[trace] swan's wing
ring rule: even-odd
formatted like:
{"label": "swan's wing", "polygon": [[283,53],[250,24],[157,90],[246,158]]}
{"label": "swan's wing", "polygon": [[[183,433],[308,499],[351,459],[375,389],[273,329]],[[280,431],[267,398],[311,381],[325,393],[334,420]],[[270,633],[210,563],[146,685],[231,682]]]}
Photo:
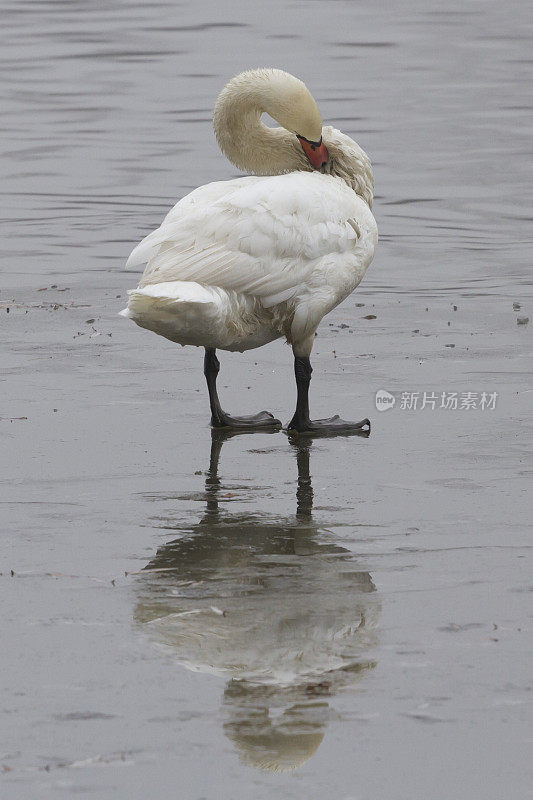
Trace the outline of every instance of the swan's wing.
{"label": "swan's wing", "polygon": [[354,251],[359,230],[358,219],[367,207],[341,180],[320,174],[299,172],[281,176],[244,178],[200,188],[176,205],[158,230],[145,239],[132,255],[148,257],[148,264],[139,286],[169,281],[194,281],[204,285],[236,290],[257,297],[268,307],[298,294],[302,287],[320,285],[320,265],[325,257],[343,256]]}
{"label": "swan's wing", "polygon": [[170,224],[182,219],[190,212],[194,212],[200,207],[207,207],[223,197],[236,191],[248,182],[258,180],[256,177],[247,177],[226,181],[213,182],[200,186],[178,201],[172,209],[168,212],[160,226],[142,239],[129,256],[125,265],[126,270],[147,263],[157,252],[165,236],[165,231]]}

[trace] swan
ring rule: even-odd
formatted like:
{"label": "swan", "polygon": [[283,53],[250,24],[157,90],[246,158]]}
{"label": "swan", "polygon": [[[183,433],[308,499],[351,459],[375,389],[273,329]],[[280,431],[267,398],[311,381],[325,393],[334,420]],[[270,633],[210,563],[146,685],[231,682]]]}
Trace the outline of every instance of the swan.
{"label": "swan", "polygon": [[[221,92],[214,107],[214,131],[221,150],[234,165],[252,175],[202,185],[176,203],[159,226],[133,249],[125,268],[147,264],[138,287],[128,292],[128,306],[120,313],[141,326],[180,344],[205,347],[204,373],[208,386],[212,427],[255,430],[281,427],[281,422],[265,411],[252,416],[232,416],[222,410],[215,385],[220,368],[216,349],[244,352],[283,337],[292,345],[297,392],[296,410],[287,427],[291,431],[329,434],[370,429],[369,419],[348,423],[337,416],[321,420],[310,420],[308,396],[312,370],[310,356],[319,322],[359,285],[372,259],[377,242],[377,226],[371,211],[374,185],[370,159],[354,141],[337,129],[323,125],[319,107],[303,82],[285,71],[270,68],[245,71],[232,79]],[[270,128],[261,121],[265,112],[282,127]]]}

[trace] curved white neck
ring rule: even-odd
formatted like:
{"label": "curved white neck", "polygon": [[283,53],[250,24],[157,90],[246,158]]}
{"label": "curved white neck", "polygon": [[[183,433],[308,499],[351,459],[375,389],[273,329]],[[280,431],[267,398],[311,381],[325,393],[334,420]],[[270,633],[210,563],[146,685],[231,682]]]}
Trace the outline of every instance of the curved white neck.
{"label": "curved white neck", "polygon": [[220,94],[215,106],[213,119],[216,138],[222,151],[233,164],[244,171],[258,175],[276,175],[297,170],[312,171],[295,135],[283,128],[270,128],[260,120],[263,113],[273,113],[275,102],[271,86],[266,85],[229,83]]}

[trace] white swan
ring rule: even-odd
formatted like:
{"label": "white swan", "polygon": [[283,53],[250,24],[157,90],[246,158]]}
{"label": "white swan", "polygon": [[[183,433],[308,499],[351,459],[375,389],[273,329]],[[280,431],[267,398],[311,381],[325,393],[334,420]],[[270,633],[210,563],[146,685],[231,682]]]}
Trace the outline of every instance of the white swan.
{"label": "white swan", "polygon": [[[308,392],[312,368],[309,359],[316,330],[322,318],[352,292],[361,281],[371,261],[377,241],[377,227],[372,213],[373,179],[369,158],[352,139],[330,126],[322,127],[322,117],[312,96],[302,81],[276,68],[246,71],[232,79],[219,95],[214,111],[214,130],[221,149],[234,165],[256,175],[202,185],[177,203],[157,230],[148,235],[130,254],[126,267],[148,262],[138,288],[129,292],[128,308],[121,312],[139,325],[182,345],[188,344],[205,347],[204,370],[208,385],[213,427],[272,428],[282,424],[266,411],[251,417],[233,417],[222,411],[215,387],[219,367],[216,348],[243,352],[284,336],[293,347],[298,396],[296,412],[287,428],[302,432],[356,431],[371,425],[368,420],[350,424],[336,417],[315,421],[309,419]],[[269,129],[260,119],[265,111],[283,127]]]}

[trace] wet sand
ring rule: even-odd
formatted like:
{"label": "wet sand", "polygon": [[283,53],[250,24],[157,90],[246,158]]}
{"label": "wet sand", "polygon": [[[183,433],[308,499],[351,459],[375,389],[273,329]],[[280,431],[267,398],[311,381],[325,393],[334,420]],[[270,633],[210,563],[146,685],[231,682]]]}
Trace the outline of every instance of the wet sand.
{"label": "wet sand", "polygon": [[[1,778],[8,798],[71,796],[216,798],[467,799],[531,796],[531,372],[531,331],[532,301],[524,161],[533,126],[524,101],[532,19],[522,4],[468,3],[437,10],[415,2],[390,10],[339,2],[293,6],[234,3],[229,7],[122,2],[101,8],[52,2],[30,5],[14,0],[4,14],[3,219],[8,237],[0,297],[2,397],[0,401],[3,649]],[[176,347],[117,316],[138,276],[121,270],[132,247],[179,197],[201,183],[232,177],[232,168],[217,151],[209,116],[216,94],[228,76],[260,62],[285,68],[306,79],[328,121],[355,137],[374,159],[380,245],[374,262],[358,291],[323,321],[315,344],[311,401],[315,416],[371,417],[371,437],[299,440],[278,433],[211,438],[200,350]],[[242,356],[221,353],[220,389],[224,405],[233,413],[251,413],[265,407],[286,422],[295,403],[290,349],[280,342]],[[394,409],[377,411],[374,398],[380,389],[396,396]],[[458,409],[439,407],[444,400],[458,392]]]}

